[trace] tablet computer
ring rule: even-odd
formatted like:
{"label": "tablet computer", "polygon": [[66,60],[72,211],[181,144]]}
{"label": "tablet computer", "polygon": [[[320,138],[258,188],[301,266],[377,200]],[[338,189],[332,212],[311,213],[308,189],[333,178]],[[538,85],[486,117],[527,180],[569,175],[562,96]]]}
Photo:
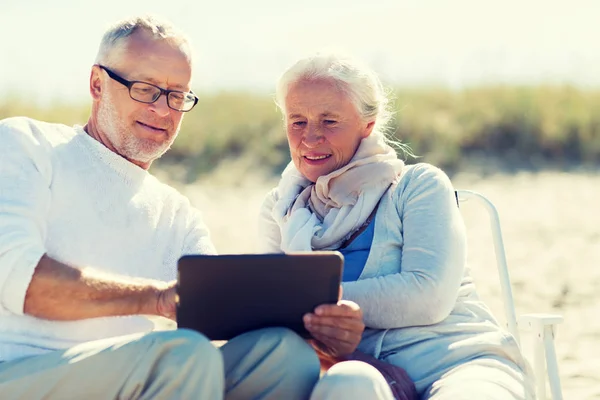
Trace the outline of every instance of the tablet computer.
{"label": "tablet computer", "polygon": [[238,335],[249,331],[267,327],[287,327],[306,338],[311,337],[304,327],[302,318],[304,314],[314,311],[315,307],[321,304],[337,302],[341,280],[343,264],[343,257],[341,253],[332,251],[286,254],[205,255],[191,255],[182,257],[178,263],[178,277],[177,292],[179,297],[176,318],[178,327],[192,329],[202,333],[211,340],[228,340]]}

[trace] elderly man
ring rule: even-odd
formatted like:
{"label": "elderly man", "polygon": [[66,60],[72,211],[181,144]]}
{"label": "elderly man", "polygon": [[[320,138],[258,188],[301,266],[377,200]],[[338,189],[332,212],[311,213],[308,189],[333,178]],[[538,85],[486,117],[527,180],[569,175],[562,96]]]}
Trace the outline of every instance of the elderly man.
{"label": "elderly man", "polygon": [[86,125],[71,127],[18,117],[0,121],[0,392],[2,398],[49,399],[115,398],[174,399],[303,399],[308,398],[319,376],[319,360],[310,346],[290,331],[282,329],[259,330],[237,337],[218,349],[199,333],[183,330],[152,332],[153,324],[143,315],[158,315],[174,319],[176,263],[183,254],[215,252],[199,212],[179,193],[147,173],[151,163],[169,149],[177,135],[184,113],[191,110],[199,100],[190,89],[192,73],[191,47],[187,39],[168,24],[149,17],[122,21],[105,32],[90,78],[90,91],[93,101],[91,115]]}

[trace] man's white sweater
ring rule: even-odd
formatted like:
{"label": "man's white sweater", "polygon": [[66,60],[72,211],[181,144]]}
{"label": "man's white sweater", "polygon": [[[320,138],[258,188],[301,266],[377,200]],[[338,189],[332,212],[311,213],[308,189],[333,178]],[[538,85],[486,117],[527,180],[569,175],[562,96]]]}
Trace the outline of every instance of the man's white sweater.
{"label": "man's white sweater", "polygon": [[26,118],[18,117],[0,121],[0,362],[68,347],[87,341],[152,330],[152,323],[142,316],[98,318],[64,322],[39,319],[23,314],[25,294],[37,264],[43,254],[70,265],[93,268],[125,275],[166,281],[176,279],[176,261],[184,254],[211,254],[215,251],[199,212],[176,190],[160,182],[149,173],[114,153],[92,138],[81,128],[41,122]]}

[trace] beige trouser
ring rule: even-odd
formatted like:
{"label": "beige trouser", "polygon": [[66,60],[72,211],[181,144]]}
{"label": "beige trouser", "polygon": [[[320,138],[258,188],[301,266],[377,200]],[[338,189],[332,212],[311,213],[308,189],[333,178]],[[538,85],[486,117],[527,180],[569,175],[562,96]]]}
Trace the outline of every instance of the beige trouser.
{"label": "beige trouser", "polygon": [[394,400],[392,392],[387,382],[381,373],[374,367],[366,363],[359,361],[347,361],[336,364],[327,371],[316,386],[309,400]]}
{"label": "beige trouser", "polygon": [[42,399],[201,399],[307,399],[319,377],[319,363],[315,353],[305,341],[291,331],[281,328],[271,328],[248,333],[231,340],[219,349],[212,345],[204,336],[189,330],[182,330],[155,332],[143,335],[134,335],[86,343],[67,350],[0,363],[0,399]]}
{"label": "beige trouser", "polygon": [[447,372],[427,390],[423,398],[429,400],[477,400],[481,399],[498,400],[531,400],[535,398],[534,389],[532,383],[520,370],[514,363],[489,357],[481,357],[457,366]]}

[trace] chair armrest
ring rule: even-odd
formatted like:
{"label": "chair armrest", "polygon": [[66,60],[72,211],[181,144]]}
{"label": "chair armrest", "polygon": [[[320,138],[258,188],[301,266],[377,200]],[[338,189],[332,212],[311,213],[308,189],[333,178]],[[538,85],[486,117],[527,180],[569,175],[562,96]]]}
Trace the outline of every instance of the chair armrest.
{"label": "chair armrest", "polygon": [[531,314],[527,314],[521,315],[519,319],[520,325],[530,328],[537,331],[543,330],[544,326],[553,326],[561,323],[565,320],[562,315],[554,314],[536,313]]}

